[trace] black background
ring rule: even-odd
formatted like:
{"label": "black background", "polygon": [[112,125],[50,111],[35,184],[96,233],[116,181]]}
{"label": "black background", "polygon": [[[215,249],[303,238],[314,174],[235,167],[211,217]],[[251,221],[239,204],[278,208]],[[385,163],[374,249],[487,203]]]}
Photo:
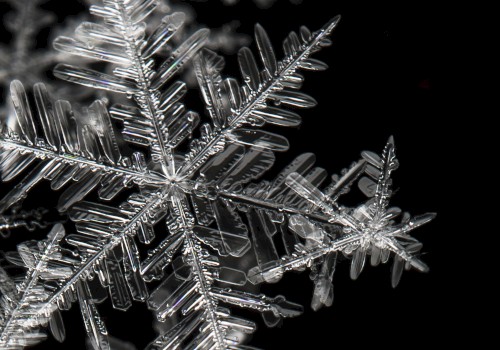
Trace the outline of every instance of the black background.
{"label": "black background", "polygon": [[[357,159],[361,151],[367,149],[380,152],[389,136],[394,135],[401,165],[395,176],[395,187],[399,189],[393,203],[414,214],[438,212],[436,220],[414,233],[424,244],[425,260],[432,270],[427,274],[405,273],[397,289],[391,288],[389,266],[374,268],[367,266],[357,281],[350,281],[348,264],[339,265],[335,278],[335,301],[332,307],[314,313],[309,306],[313,286],[306,273],[287,275],[281,283],[263,288],[272,295],[281,294],[306,306],[304,315],[296,319],[287,319],[279,328],[267,329],[261,323],[250,344],[264,349],[341,348],[351,347],[355,349],[373,346],[395,349],[407,345],[422,347],[449,343],[468,335],[459,333],[455,325],[468,322],[459,310],[462,300],[461,281],[455,278],[452,271],[462,254],[452,253],[451,243],[460,233],[460,226],[451,224],[463,213],[454,209],[455,200],[452,194],[456,187],[449,175],[456,166],[448,156],[458,148],[454,124],[450,122],[450,108],[444,102],[444,81],[441,64],[446,40],[439,24],[444,20],[441,12],[431,4],[424,2],[395,2],[321,1],[305,0],[299,6],[280,0],[269,10],[259,9],[249,0],[232,7],[223,7],[217,0],[192,4],[199,15],[197,21],[213,28],[234,19],[241,22],[240,32],[252,35],[254,23],[259,22],[266,28],[276,48],[290,30],[297,30],[303,23],[315,31],[336,14],[342,14],[342,20],[332,36],[333,45],[316,56],[329,64],[330,69],[325,72],[307,74],[303,91],[315,97],[319,103],[316,108],[301,112],[304,121],[300,129],[283,131],[292,145],[289,152],[278,157],[277,169],[305,150],[316,153],[319,165],[332,172],[338,171]],[[134,306],[130,314],[123,314],[104,305],[101,311],[111,334],[136,344],[139,349],[155,337],[151,327],[151,316],[143,305]],[[83,349],[84,332],[78,308],[74,307],[63,315],[68,329],[68,340],[62,345],[50,339],[35,348],[42,349]],[[68,0],[50,2],[44,7],[56,10],[62,22],[65,13],[76,14],[82,7]],[[228,56],[227,60],[229,73],[235,73],[236,56]],[[202,110],[201,105],[193,99],[191,108]],[[474,278],[465,274],[468,284]],[[39,46],[46,45],[41,36]]]}

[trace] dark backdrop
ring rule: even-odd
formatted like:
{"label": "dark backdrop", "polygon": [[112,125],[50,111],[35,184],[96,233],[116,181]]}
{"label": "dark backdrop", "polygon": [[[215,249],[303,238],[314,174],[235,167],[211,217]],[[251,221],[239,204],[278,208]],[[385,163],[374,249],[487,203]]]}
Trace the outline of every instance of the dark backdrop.
{"label": "dark backdrop", "polygon": [[[260,10],[249,0],[232,7],[223,7],[217,0],[192,4],[198,13],[198,22],[214,28],[233,19],[241,21],[240,32],[252,34],[255,21],[263,24],[277,48],[288,32],[304,24],[313,29],[319,28],[336,14],[342,14],[342,21],[332,37],[334,45],[315,56],[329,63],[330,69],[326,72],[307,74],[304,91],[315,97],[319,103],[316,108],[301,112],[304,121],[300,129],[284,131],[292,145],[290,151],[278,157],[277,168],[304,151],[316,152],[319,164],[331,172],[338,171],[358,158],[360,151],[367,149],[380,152],[389,136],[394,135],[401,166],[395,174],[395,187],[399,189],[393,203],[414,214],[438,212],[436,221],[417,230],[415,234],[424,244],[425,260],[432,270],[427,274],[405,273],[398,288],[391,289],[389,265],[376,268],[367,266],[357,281],[350,281],[348,264],[339,264],[335,279],[335,301],[332,307],[314,313],[309,306],[313,286],[306,274],[288,274],[280,284],[264,287],[271,294],[283,294],[290,300],[305,304],[305,315],[296,319],[288,319],[277,329],[268,329],[261,323],[251,342],[254,346],[271,349],[363,348],[373,346],[395,349],[407,345],[423,347],[449,342],[458,337],[453,326],[460,316],[452,311],[459,306],[457,281],[448,275],[452,267],[449,242],[458,232],[450,224],[457,214],[450,209],[450,193],[454,190],[448,175],[453,166],[446,156],[455,150],[456,143],[450,134],[449,111],[442,98],[443,81],[439,65],[443,42],[439,25],[442,16],[433,5],[423,2],[394,2],[322,1],[304,0],[301,5],[295,6],[284,0],[279,0],[271,10]],[[136,343],[140,349],[155,336],[151,328],[151,316],[143,305],[134,306],[131,315],[121,314],[105,305],[100,309],[111,334]],[[42,349],[83,349],[83,327],[77,306],[63,315],[68,329],[68,340],[62,345],[51,339],[35,348]],[[77,13],[81,6],[69,0],[53,1],[45,6],[56,10],[62,20],[64,12]],[[227,57],[229,72],[234,73],[235,55]],[[193,99],[191,108],[202,109]]]}

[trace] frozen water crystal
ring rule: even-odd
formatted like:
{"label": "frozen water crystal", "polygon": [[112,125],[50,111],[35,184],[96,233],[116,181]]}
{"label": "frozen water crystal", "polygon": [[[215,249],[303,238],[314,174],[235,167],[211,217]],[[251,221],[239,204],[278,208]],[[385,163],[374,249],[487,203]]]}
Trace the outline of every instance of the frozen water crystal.
{"label": "frozen water crystal", "polygon": [[[323,71],[327,64],[310,56],[332,43],[328,37],[340,21],[337,16],[316,32],[304,27],[288,35],[283,42],[284,57],[279,61],[267,32],[259,23],[255,27],[256,53],[244,46],[237,55],[242,81],[221,75],[226,61],[207,47],[213,38],[207,28],[184,32],[187,15],[181,12],[163,13],[159,0],[88,0],[94,21],[80,22],[73,35],[65,34],[54,41],[54,46],[65,59],[54,68],[54,76],[71,83],[106,92],[106,96],[89,104],[52,97],[46,84],[37,83],[29,87],[16,79],[9,84],[16,124],[5,127],[0,138],[2,180],[21,179],[0,202],[1,213],[22,202],[39,182],[48,181],[53,190],[63,189],[57,205],[58,211],[74,223],[75,232],[67,232],[61,224],[55,224],[45,240],[31,240],[18,245],[17,252],[6,252],[7,263],[26,270],[21,280],[0,267],[0,349],[19,349],[41,342],[46,336],[42,329],[48,327],[59,342],[66,338],[60,311],[78,302],[88,339],[88,346],[93,349],[130,349],[134,346],[110,336],[97,307],[107,295],[116,310],[128,311],[134,301],[144,302],[159,322],[165,324],[147,349],[248,349],[245,335],[256,331],[256,323],[234,315],[239,307],[259,312],[268,326],[276,326],[282,318],[300,316],[302,307],[279,296],[261,295],[253,284],[278,282],[286,271],[311,269],[314,282],[312,309],[333,304],[333,277],[340,254],[351,260],[351,277],[356,280],[368,258],[373,266],[393,260],[392,283],[396,286],[405,267],[425,272],[428,268],[418,257],[422,245],[408,234],[434,217],[434,213],[413,217],[388,204],[392,193],[392,173],[397,167],[394,141],[391,137],[381,155],[364,151],[360,160],[322,186],[328,172],[316,166],[314,154],[301,154],[272,180],[259,180],[274,164],[276,153],[289,150],[287,138],[262,128],[268,125],[294,127],[302,122],[295,109],[314,107],[316,100],[300,91],[304,78],[300,71]],[[183,101],[189,87],[177,77],[185,68],[192,71],[199,86],[208,118],[188,109]],[[368,199],[353,208],[340,205],[339,198],[356,186]],[[281,238],[285,252],[274,244],[275,237]],[[242,268],[253,262],[254,268]]]}

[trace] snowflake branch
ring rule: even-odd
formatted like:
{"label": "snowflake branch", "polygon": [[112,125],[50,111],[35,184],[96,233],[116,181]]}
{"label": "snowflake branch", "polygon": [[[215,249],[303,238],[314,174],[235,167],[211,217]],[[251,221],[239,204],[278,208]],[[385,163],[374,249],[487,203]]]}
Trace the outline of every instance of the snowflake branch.
{"label": "snowflake branch", "polygon": [[[204,300],[203,305],[206,316],[206,321],[210,324],[214,337],[215,345],[217,350],[225,350],[226,348],[223,331],[221,331],[217,314],[215,310],[215,303],[210,292],[212,284],[208,282],[206,274],[207,269],[200,255],[201,248],[193,236],[193,225],[192,220],[188,220],[187,216],[191,216],[185,210],[185,206],[182,202],[187,200],[180,192],[174,192],[171,197],[173,207],[179,215],[180,230],[184,233],[186,244],[184,254],[191,256],[190,265],[197,281],[198,291]],[[183,198],[178,198],[182,196]]]}
{"label": "snowflake branch", "polygon": [[[314,63],[305,63],[310,55],[320,47],[323,39],[330,34],[337,24],[340,18],[337,16],[326,25],[320,31],[310,38],[306,38],[307,43],[301,46],[282,62],[279,68],[274,62],[275,72],[271,71],[267,76],[268,77],[260,86],[255,86],[258,82],[250,80],[257,78],[254,69],[255,62],[250,63],[251,68],[246,68],[252,72],[245,80],[249,81],[254,85],[255,90],[251,92],[246,101],[228,118],[229,122],[227,127],[216,131],[209,141],[200,149],[195,152],[182,167],[179,171],[179,176],[189,178],[203,165],[205,160],[210,156],[214,154],[214,150],[223,150],[220,146],[226,139],[230,139],[230,135],[244,124],[249,122],[249,119],[260,107],[265,106],[268,99],[273,98],[272,94],[281,90],[287,85],[287,81],[299,68],[312,69],[322,69]],[[247,53],[240,56],[248,56],[248,51],[241,51]],[[257,32],[263,30],[258,27]],[[262,48],[260,52],[266,52]],[[266,67],[269,73],[270,68]],[[242,72],[246,69],[242,67]]]}
{"label": "snowflake branch", "polygon": [[139,171],[133,169],[122,167],[116,165],[112,166],[94,161],[87,158],[67,153],[56,152],[52,150],[28,145],[18,141],[0,138],[0,148],[7,150],[15,150],[24,154],[32,154],[37,158],[45,160],[55,160],[55,163],[60,164],[60,163],[72,166],[76,165],[81,168],[85,168],[86,167],[102,171],[105,174],[114,174],[129,178],[135,183],[140,184],[153,184],[162,183],[166,180],[164,177],[156,173]]}
{"label": "snowflake branch", "polygon": [[330,222],[328,216],[324,215],[321,213],[313,212],[284,204],[271,200],[262,198],[262,199],[247,195],[239,193],[223,190],[217,192],[217,195],[223,198],[229,199],[235,203],[240,204],[249,205],[258,209],[271,210],[278,212],[284,212],[288,214],[297,214],[304,215],[310,218],[318,221],[327,223]]}
{"label": "snowflake branch", "polygon": [[131,22],[130,17],[123,1],[116,1],[115,6],[118,11],[121,30],[126,46],[126,51],[131,62],[137,77],[136,79],[139,91],[135,94],[136,99],[139,103],[141,108],[152,122],[154,128],[155,142],[162,156],[160,162],[164,169],[169,169],[168,173],[173,174],[175,171],[175,163],[174,161],[172,147],[166,144],[163,135],[159,121],[164,118],[163,114],[159,111],[159,102],[157,97],[158,91],[151,89],[150,79],[146,78],[151,69],[145,65],[145,60],[137,46],[133,31],[135,29]]}
{"label": "snowflake branch", "polygon": [[[152,57],[169,40],[182,25],[184,20],[183,15],[178,13],[164,17],[159,27],[147,40],[139,39],[144,33],[139,24],[150,15],[157,5],[157,1],[150,1],[145,4],[141,2],[128,2],[124,0],[106,0],[103,6],[91,6],[92,14],[105,18],[106,26],[86,22],[82,28],[87,44],[70,38],[60,37],[55,41],[55,48],[72,54],[117,64],[121,66],[116,68],[113,76],[87,69],[63,64],[57,66],[54,71],[56,76],[79,84],[126,94],[134,99],[139,107],[138,111],[130,112],[132,108],[128,106],[115,110],[115,117],[125,121],[124,135],[128,141],[151,146],[153,161],[159,163],[168,178],[172,178],[175,172],[174,149],[186,135],[185,131],[181,136],[172,130],[183,122],[185,127],[191,124],[195,125],[198,116],[188,111],[184,116],[174,115],[178,112],[176,102],[184,93],[181,88],[163,92],[160,89],[200,48],[208,37],[209,31],[205,29],[200,30],[194,34],[172,53],[170,57],[154,72]],[[88,48],[103,43],[107,45]]]}
{"label": "snowflake branch", "polygon": [[57,289],[52,292],[42,308],[33,316],[25,321],[30,323],[34,317],[38,317],[44,313],[46,309],[54,306],[60,298],[62,298],[67,291],[74,289],[76,283],[84,277],[117,246],[121,244],[126,237],[136,235],[140,225],[150,214],[156,207],[161,206],[164,202],[165,190],[159,190],[149,196],[147,201],[134,215],[124,222],[122,227],[117,231],[107,236],[107,241],[103,244],[101,243],[90,256],[85,257],[81,264],[75,269],[70,277]]}
{"label": "snowflake branch", "polygon": [[43,250],[37,256],[25,245],[21,244],[19,247],[19,252],[24,261],[29,268],[24,281],[19,287],[20,294],[16,296],[16,305],[13,309],[9,311],[7,320],[3,320],[0,335],[0,347],[10,348],[12,346],[18,346],[24,342],[29,344],[30,338],[23,333],[29,333],[29,329],[35,326],[43,323],[43,320],[27,321],[27,315],[29,319],[38,315],[46,317],[55,309],[55,305],[46,306],[46,292],[44,288],[40,291],[39,284],[39,280],[42,273],[53,274],[58,277],[66,275],[69,271],[60,268],[52,271],[47,267],[47,263],[53,256],[58,246],[59,242],[64,236],[64,228],[58,223],[49,234]]}
{"label": "snowflake branch", "polygon": [[[395,255],[392,279],[392,285],[396,286],[401,278],[402,268],[406,264],[408,268],[411,266],[422,272],[427,272],[429,267],[414,255],[420,249],[421,245],[408,235],[409,232],[432,220],[436,214],[430,213],[415,217],[411,220],[408,214],[399,225],[395,225],[392,219],[400,213],[399,209],[386,209],[391,195],[390,187],[391,183],[390,175],[397,165],[394,149],[394,141],[391,136],[384,150],[382,158],[371,152],[363,152],[363,156],[368,164],[365,172],[378,180],[377,186],[368,178],[361,179],[362,187],[367,195],[371,194],[367,188],[377,188],[373,194],[374,198],[352,211],[341,207],[328,195],[322,192],[303,177],[297,173],[291,173],[286,180],[286,184],[299,195],[311,203],[329,217],[329,222],[334,222],[345,226],[344,235],[338,238],[333,238],[321,229],[313,224],[304,216],[294,216],[289,224],[290,228],[306,240],[306,247],[297,244],[296,251],[290,256],[285,256],[281,260],[269,262],[266,266],[259,266],[252,269],[249,273],[249,280],[255,283],[279,279],[285,271],[309,266],[316,260],[334,252],[353,253],[351,268],[351,278],[356,280],[363,268],[367,253],[372,254],[371,265],[376,265],[382,260],[387,261],[391,252]],[[345,177],[351,177],[348,171]]]}
{"label": "snowflake branch", "polygon": [[[121,155],[108,112],[102,101],[97,100],[83,113],[76,113],[69,102],[62,100],[53,101],[44,84],[39,83],[34,86],[36,109],[31,108],[27,94],[22,83],[14,80],[11,84],[11,93],[17,119],[17,125],[22,134],[7,130],[0,138],[0,147],[6,149],[0,161],[3,181],[7,181],[19,175],[37,158],[43,159],[2,201],[0,206],[3,211],[16,202],[26,197],[27,192],[38,182],[44,178],[51,180],[53,189],[59,189],[72,179],[79,180],[81,184],[70,186],[63,194],[58,205],[59,211],[65,211],[76,202],[80,200],[101,182],[102,186],[100,193],[100,198],[111,199],[129,183],[144,184],[151,180],[155,183],[162,183],[165,178],[147,169],[144,154],[135,151],[131,159]],[[38,137],[37,120],[41,123],[44,139]]]}

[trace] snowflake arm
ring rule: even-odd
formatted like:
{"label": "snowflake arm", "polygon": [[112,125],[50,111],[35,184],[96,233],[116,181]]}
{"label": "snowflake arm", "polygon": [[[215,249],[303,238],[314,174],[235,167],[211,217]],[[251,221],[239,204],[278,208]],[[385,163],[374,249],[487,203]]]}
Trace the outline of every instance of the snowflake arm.
{"label": "snowflake arm", "polygon": [[[114,307],[125,311],[131,304],[130,296],[137,300],[146,301],[148,294],[146,287],[139,274],[139,266],[136,247],[130,236],[141,230],[144,221],[161,201],[161,193],[149,195],[148,201],[135,195],[126,204],[122,205],[121,210],[109,207],[105,210],[104,205],[90,212],[89,203],[83,202],[77,207],[72,209],[72,218],[77,222],[87,220],[87,226],[77,225],[77,233],[65,236],[66,243],[78,249],[69,255],[70,250],[62,248],[54,242],[52,249],[59,249],[64,253],[56,256],[57,261],[70,269],[64,269],[64,276],[54,289],[53,286],[43,294],[44,298],[41,304],[27,305],[23,313],[26,317],[19,318],[6,307],[9,317],[2,329],[4,338],[19,337],[19,344],[25,344],[30,338],[23,339],[23,334],[18,333],[19,329],[35,329],[46,323],[47,317],[59,308],[63,310],[68,309],[73,301],[79,300],[86,330],[91,342],[99,345],[98,349],[110,349],[106,328],[101,319],[88,290],[89,276],[95,274],[103,286],[108,289]],[[15,329],[11,329],[10,324],[16,324]],[[38,340],[43,340],[44,336],[40,335]]]}
{"label": "snowflake arm", "polygon": [[[225,151],[214,157],[200,170],[204,183],[198,182],[192,193],[191,198],[198,222],[206,227],[216,220],[226,253],[237,256],[244,246],[247,229],[238,234],[239,242],[234,248],[231,243],[223,241],[235,240],[235,228],[242,225],[242,218],[246,216],[249,221],[252,234],[254,250],[260,266],[279,258],[272,238],[278,231],[282,235],[283,241],[288,252],[293,252],[296,240],[286,227],[289,217],[298,214],[304,215],[333,232],[337,228],[329,222],[329,217],[320,211],[312,210],[310,202],[300,197],[285,184],[286,177],[293,172],[300,172],[310,181],[317,185],[321,184],[326,178],[326,170],[314,166],[315,158],[313,154],[307,153],[299,156],[271,181],[251,182],[261,176],[273,162],[272,153],[252,148],[245,150],[242,146],[231,145]],[[359,166],[355,166],[338,184],[349,184],[348,178],[359,176]],[[227,223],[229,218],[233,218],[232,222]],[[225,232],[232,232],[229,237]],[[343,192],[347,191],[344,185]]]}
{"label": "snowflake arm", "polygon": [[[241,49],[238,55],[242,75],[246,84],[242,87],[232,78],[221,81],[220,74],[223,64],[217,56],[210,52],[201,53],[196,63],[199,82],[212,119],[214,128],[206,124],[202,126],[202,138],[191,142],[191,149],[185,157],[184,163],[178,173],[181,178],[190,177],[207,162],[209,158],[223,150],[226,142],[241,144],[274,151],[284,151],[288,149],[288,141],[281,136],[267,132],[243,128],[245,124],[260,126],[267,123],[283,126],[297,126],[300,122],[300,117],[295,113],[266,105],[270,100],[287,105],[304,108],[314,106],[315,102],[307,95],[294,91],[301,87],[303,77],[296,72],[300,69],[313,70],[324,70],[327,65],[308,56],[330,43],[328,36],[336,26],[341,17],[337,16],[319,31],[313,34],[303,26],[301,30],[301,38],[293,31],[284,42],[285,60],[278,62],[275,56],[267,34],[260,25],[256,25],[256,36],[260,55],[264,64],[264,70],[259,72],[254,56],[248,48]],[[222,93],[225,89],[225,99],[222,99]],[[222,111],[215,107],[225,107]]]}
{"label": "snowflake arm", "polygon": [[[146,170],[144,155],[138,151],[130,157],[123,157],[120,153],[109,115],[103,102],[98,100],[81,113],[74,111],[69,102],[62,100],[53,102],[44,84],[39,83],[34,86],[34,93],[37,109],[32,111],[23,85],[18,81],[14,81],[11,85],[12,96],[21,135],[8,130],[0,137],[0,147],[4,149],[0,159],[3,181],[8,181],[22,173],[37,159],[42,159],[4,198],[0,206],[2,212],[25,197],[28,191],[42,179],[50,180],[53,189],[58,189],[73,180],[77,181],[64,192],[59,202],[58,210],[65,211],[101,183],[100,196],[105,199],[111,199],[122,190],[125,185],[132,183],[141,184],[162,181],[162,177]],[[43,138],[38,136],[34,115],[41,121]]]}
{"label": "snowflake arm", "polygon": [[[184,236],[183,262],[190,272],[182,273],[182,267],[176,266],[177,272],[169,276],[151,295],[148,304],[155,312],[159,320],[164,320],[181,310],[187,317],[182,319],[173,329],[157,338],[148,349],[175,349],[179,348],[188,349],[244,349],[238,344],[243,340],[232,336],[231,332],[252,333],[255,329],[254,323],[229,315],[229,311],[219,306],[219,302],[255,310],[262,312],[272,324],[276,324],[276,319],[283,317],[292,317],[300,314],[302,310],[300,306],[286,301],[283,297],[269,298],[265,296],[236,291],[232,289],[218,287],[213,284],[217,280],[238,285],[240,282],[225,278],[222,271],[227,268],[220,266],[218,258],[212,255],[199,244],[203,242],[194,226],[194,218],[187,209],[187,199],[182,192],[171,192],[171,212],[176,213],[175,218],[169,225],[169,231],[175,234],[181,231]],[[188,334],[193,334],[193,327],[200,326],[200,333],[191,341],[186,344],[184,342]],[[159,297],[167,287],[174,290],[165,301]],[[244,274],[232,269],[232,273],[243,275],[239,280],[246,280]]]}
{"label": "snowflake arm", "polygon": [[372,152],[363,152],[364,161],[367,165],[364,171],[371,177],[377,179],[377,184],[367,177],[360,178],[359,185],[363,192],[373,198],[364,204],[352,210],[339,206],[331,193],[338,193],[337,184],[351,182],[352,174],[358,172],[356,165],[349,171],[334,185],[329,187],[325,194],[298,173],[291,173],[287,178],[286,183],[296,193],[311,203],[329,217],[330,222],[344,227],[342,235],[332,236],[304,215],[295,215],[289,218],[288,227],[306,241],[305,245],[300,243],[296,245],[293,253],[278,260],[269,262],[264,266],[255,267],[248,272],[248,279],[254,283],[279,280],[285,271],[298,269],[319,264],[320,273],[315,280],[316,288],[313,300],[313,308],[317,309],[323,304],[329,304],[333,298],[333,287],[331,283],[336,262],[337,253],[343,253],[352,257],[350,277],[355,280],[362,271],[367,255],[371,254],[371,262],[374,266],[382,262],[387,262],[391,253],[395,256],[392,272],[392,283],[394,287],[398,284],[404,267],[408,268],[413,267],[425,273],[429,268],[416,256],[422,245],[407,233],[434,219],[435,214],[430,213],[412,218],[406,214],[398,225],[392,220],[400,214],[399,208],[386,208],[391,194],[390,185],[390,173],[395,169],[397,162],[394,152],[394,143],[391,137],[381,158]]}
{"label": "snowflake arm", "polygon": [[91,6],[91,13],[104,19],[105,25],[85,21],[77,30],[77,39],[59,37],[54,44],[57,49],[71,54],[112,63],[117,65],[112,75],[85,68],[62,64],[55,68],[54,74],[63,79],[83,85],[128,95],[134,98],[139,108],[128,106],[117,106],[112,112],[115,117],[123,120],[125,125],[124,136],[126,140],[151,147],[153,161],[160,164],[164,172],[171,177],[175,171],[174,149],[185,137],[189,136],[192,130],[197,125],[198,116],[192,112],[186,112],[182,104],[177,101],[186,93],[183,83],[164,91],[160,88],[194,55],[203,44],[210,31],[201,29],[188,38],[177,48],[170,55],[157,69],[153,70],[154,61],[152,57],[175,33],[182,25],[184,18],[183,13],[175,13],[165,17],[155,31],[146,40],[144,20],[155,10],[158,1],[116,0],[104,1],[104,6]]}
{"label": "snowflake arm", "polygon": [[[0,347],[8,349],[21,349],[26,346],[34,344],[44,339],[45,335],[37,330],[38,326],[47,322],[56,309],[55,305],[47,306],[46,301],[51,294],[41,281],[62,281],[72,274],[71,266],[63,266],[52,263],[61,259],[58,247],[59,242],[65,235],[64,229],[61,224],[56,224],[48,235],[47,240],[38,244],[39,250],[26,244],[19,245],[18,250],[20,258],[28,270],[24,281],[13,290],[12,286],[13,282],[8,281],[5,273],[0,273],[0,278],[7,280],[7,287],[3,291],[2,303],[4,307],[2,316],[0,320]],[[52,319],[51,324],[54,328],[54,334],[61,341],[64,337],[64,329],[56,327],[60,324],[56,320],[61,316],[56,313]]]}

